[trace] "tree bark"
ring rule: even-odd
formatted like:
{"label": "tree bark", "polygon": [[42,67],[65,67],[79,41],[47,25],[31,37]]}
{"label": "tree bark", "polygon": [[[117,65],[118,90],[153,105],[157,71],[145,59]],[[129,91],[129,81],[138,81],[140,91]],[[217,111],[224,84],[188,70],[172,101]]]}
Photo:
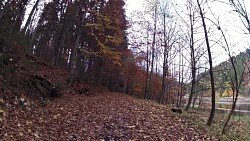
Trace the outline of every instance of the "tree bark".
{"label": "tree bark", "polygon": [[156,16],[157,11],[157,7],[155,4],[155,10],[154,15],[155,13],[154,18],[154,31],[153,35],[152,48],[152,54],[151,65],[151,69],[149,77],[149,85],[147,93],[148,93],[147,95],[147,99],[151,99],[151,87],[152,77],[154,69],[154,65],[155,53],[155,48],[156,36],[157,20],[157,14]]}
{"label": "tree bark", "polygon": [[147,42],[147,54],[146,58],[147,56],[146,61],[146,77],[145,84],[144,95],[144,99],[147,99],[148,95],[148,89],[149,81],[148,83],[149,79],[149,53],[148,40],[149,36],[148,29],[149,31],[149,26],[148,24],[147,36],[147,40],[146,38]]}
{"label": "tree bark", "polygon": [[208,126],[211,126],[214,118],[215,112],[215,91],[214,80],[213,71],[212,58],[209,42],[208,34],[206,25],[205,20],[204,14],[201,7],[199,0],[197,0],[198,8],[199,6],[199,11],[202,21],[202,23],[204,31],[206,43],[208,53],[209,61],[209,65],[210,71],[209,69],[210,76],[211,90],[211,94],[212,96],[211,101],[212,105],[210,115],[208,120],[207,123]]}
{"label": "tree bark", "polygon": [[74,46],[71,51],[70,65],[69,80],[69,84],[70,86],[73,82],[75,75],[76,60],[76,54],[79,43],[80,37],[80,33],[82,32],[78,31],[76,39]]}
{"label": "tree bark", "polygon": [[[227,41],[226,37],[222,29],[220,30],[221,32],[223,37],[226,44],[227,49],[224,49],[228,51],[228,53],[232,67],[233,67],[234,77],[235,78],[233,78],[235,82],[232,81],[231,87],[233,92],[233,104],[228,117],[223,127],[222,133],[225,134],[226,132],[230,127],[227,128],[228,125],[231,118],[235,111],[237,101],[239,93],[240,84],[241,84],[244,73],[244,71],[242,72],[241,76],[241,80],[240,81],[237,75],[237,71],[235,63],[234,57],[232,57],[229,49],[229,45]],[[243,70],[244,70],[247,65],[247,64],[245,65]]]}
{"label": "tree bark", "polygon": [[196,79],[196,61],[195,57],[194,40],[194,28],[193,30],[194,22],[194,12],[192,15],[192,7],[190,3],[189,10],[190,10],[189,12],[190,16],[189,14],[190,26],[190,35],[191,35],[190,39],[190,43],[191,59],[191,66],[192,72],[191,70],[192,76],[191,87],[191,91],[189,97],[189,99],[187,105],[185,109],[185,111],[188,111],[190,108],[193,98],[194,91],[195,87]]}
{"label": "tree bark", "polygon": [[36,10],[38,5],[40,1],[41,0],[37,0],[30,13],[24,27],[22,31],[25,35],[25,33],[28,27],[31,23],[32,19],[32,17],[34,14],[35,10]]}
{"label": "tree bark", "polygon": [[162,104],[166,104],[166,79],[167,75],[166,75],[168,70],[167,67],[168,64],[167,63],[168,56],[166,39],[166,26],[165,28],[166,20],[166,15],[164,14],[163,16],[164,20],[163,18],[164,26],[163,24],[164,28],[164,49],[163,68],[162,83],[162,90],[160,100],[159,102]]}

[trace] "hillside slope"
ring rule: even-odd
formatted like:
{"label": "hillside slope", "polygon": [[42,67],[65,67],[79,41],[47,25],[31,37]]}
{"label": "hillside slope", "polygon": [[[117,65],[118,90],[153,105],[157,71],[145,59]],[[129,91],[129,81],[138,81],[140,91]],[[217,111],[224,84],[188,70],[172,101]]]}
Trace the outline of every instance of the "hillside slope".
{"label": "hillside slope", "polygon": [[[0,112],[0,138],[6,140],[96,140],[112,140],[110,139],[119,140],[176,140],[180,139],[185,140],[198,139],[204,139],[209,137],[200,129],[195,129],[193,124],[170,113],[168,108],[149,101],[140,100],[133,97],[118,93],[112,93],[106,90],[102,90],[91,86],[81,82],[76,82],[71,86],[66,85],[68,76],[67,71],[61,69],[55,68],[33,56],[26,55],[18,60],[14,60],[9,58],[1,70]],[[36,80],[37,76],[51,83],[60,85],[60,91],[61,95],[55,98],[47,97],[42,93],[45,87],[41,87],[44,83],[37,85]],[[85,88],[88,92],[82,94],[78,89]]]}
{"label": "hillside slope", "polygon": [[[134,97],[119,93],[115,93],[88,85],[82,82],[76,82],[71,86],[67,86],[67,71],[53,67],[38,59],[33,56],[27,56],[11,65],[12,60],[4,66],[1,73],[0,110],[0,138],[4,140],[88,140],[123,141],[134,140],[161,141],[168,140],[172,141],[177,140],[218,140],[218,133],[212,135],[204,124],[200,125],[199,118],[188,118],[184,115],[180,115],[170,112],[170,108],[165,106],[159,105],[152,101],[141,100]],[[47,97],[41,94],[40,88],[35,85],[34,76],[39,76],[45,80],[55,84],[60,85],[60,94],[56,97]],[[205,123],[206,117],[202,122]],[[79,90],[86,90],[85,92]]]}
{"label": "hillside slope", "polygon": [[[234,61],[234,66],[235,64],[238,79],[241,84],[240,87],[240,96],[246,97],[250,97],[250,49],[246,49],[246,51],[240,53],[233,57]],[[231,82],[234,78],[234,73],[232,65],[230,61],[226,60],[217,65],[213,67],[215,84],[216,89],[216,93],[220,95],[222,97],[224,92],[224,96],[227,96],[227,92],[231,90]],[[210,87],[210,81],[209,70],[207,70],[197,75],[197,77],[200,82],[198,82],[198,87],[204,89],[206,89]],[[207,89],[206,93],[209,94],[209,92]]]}

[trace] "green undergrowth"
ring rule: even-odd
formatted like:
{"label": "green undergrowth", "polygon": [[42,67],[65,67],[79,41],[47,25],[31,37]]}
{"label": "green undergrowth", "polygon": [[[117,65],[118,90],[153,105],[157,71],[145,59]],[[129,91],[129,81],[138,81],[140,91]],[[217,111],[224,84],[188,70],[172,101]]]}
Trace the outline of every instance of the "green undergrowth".
{"label": "green undergrowth", "polygon": [[233,120],[239,121],[246,122],[250,123],[250,117],[238,115],[234,115],[236,116],[233,116]]}
{"label": "green undergrowth", "polygon": [[239,116],[237,115],[232,117],[229,124],[230,128],[231,129],[227,130],[226,134],[222,134],[222,130],[228,115],[227,113],[220,113],[216,112],[215,114],[214,121],[212,125],[213,126],[206,126],[207,121],[209,116],[209,111],[204,110],[200,109],[202,110],[189,111],[191,112],[185,112],[181,115],[180,116],[192,122],[198,127],[195,128],[200,128],[204,130],[206,130],[207,133],[211,135],[215,135],[219,140],[224,141],[230,140],[237,141],[250,141],[250,118],[245,116]]}

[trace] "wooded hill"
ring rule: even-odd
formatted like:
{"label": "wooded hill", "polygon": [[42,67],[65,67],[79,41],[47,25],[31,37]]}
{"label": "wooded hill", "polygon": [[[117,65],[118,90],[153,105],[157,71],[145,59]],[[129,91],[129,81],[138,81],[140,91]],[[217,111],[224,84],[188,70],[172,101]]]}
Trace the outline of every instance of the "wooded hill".
{"label": "wooded hill", "polygon": [[[222,62],[214,67],[213,68],[214,72],[214,76],[216,88],[216,92],[218,96],[224,96],[224,97],[228,96],[232,96],[232,91],[231,87],[233,82],[233,78],[231,77],[234,77],[233,70],[230,60],[227,60]],[[250,69],[249,71],[250,65],[250,49],[246,49],[246,51],[242,52],[237,55],[233,57],[237,70],[237,75],[241,83],[240,91],[240,95],[242,96],[249,97],[250,95]],[[208,70],[197,75],[197,91],[202,90],[202,89],[206,91],[205,93],[209,94],[209,91],[210,79]]]}

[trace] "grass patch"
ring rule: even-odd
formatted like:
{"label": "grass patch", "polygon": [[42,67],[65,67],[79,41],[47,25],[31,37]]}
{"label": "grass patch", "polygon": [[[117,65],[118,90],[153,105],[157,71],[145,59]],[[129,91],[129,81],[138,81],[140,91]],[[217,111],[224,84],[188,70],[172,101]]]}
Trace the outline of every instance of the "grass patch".
{"label": "grass patch", "polygon": [[232,117],[234,121],[235,120],[238,121],[249,122],[250,124],[250,117],[245,116],[241,115],[236,115]]}
{"label": "grass patch", "polygon": [[211,127],[207,126],[206,125],[209,115],[210,112],[202,109],[200,110],[196,110],[188,112],[190,113],[183,112],[185,113],[179,116],[182,116],[194,124],[196,124],[196,127],[202,129],[206,132],[212,136],[216,135],[217,139],[224,141],[225,140],[232,140],[237,141],[250,140],[250,118],[245,116],[238,116],[240,115],[232,116],[232,117],[229,124],[230,128],[225,135],[221,133],[227,117],[228,117],[228,114],[226,113],[222,113],[216,112],[215,114],[214,121]]}

